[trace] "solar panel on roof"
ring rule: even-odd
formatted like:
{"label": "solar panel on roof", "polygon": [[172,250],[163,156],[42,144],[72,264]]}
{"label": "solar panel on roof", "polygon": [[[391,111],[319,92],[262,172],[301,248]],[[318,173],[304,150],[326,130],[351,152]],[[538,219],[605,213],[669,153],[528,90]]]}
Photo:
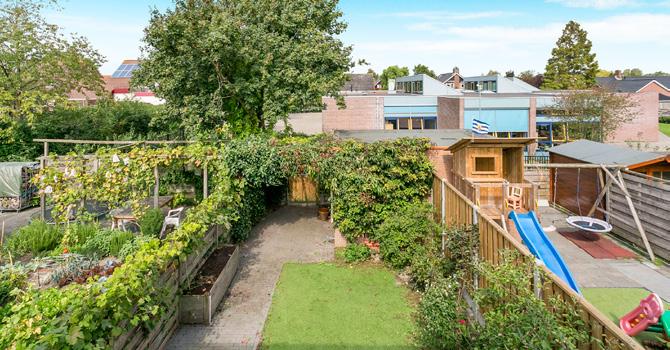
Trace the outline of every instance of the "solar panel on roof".
{"label": "solar panel on roof", "polygon": [[122,64],[117,69],[112,75],[113,78],[127,78],[132,77],[132,71],[133,71],[139,68],[139,64]]}

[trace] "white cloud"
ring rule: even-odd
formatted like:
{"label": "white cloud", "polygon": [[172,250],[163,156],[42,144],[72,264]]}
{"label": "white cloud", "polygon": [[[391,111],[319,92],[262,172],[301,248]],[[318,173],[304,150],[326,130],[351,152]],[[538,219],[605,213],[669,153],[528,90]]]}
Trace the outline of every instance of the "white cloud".
{"label": "white cloud", "polygon": [[577,8],[611,9],[622,7],[628,7],[640,5],[637,1],[633,0],[546,0],[546,2],[552,3],[556,3],[561,4],[568,7]]}
{"label": "white cloud", "polygon": [[492,11],[470,12],[432,11],[421,11],[417,12],[400,12],[381,14],[379,16],[387,17],[412,18],[432,21],[436,20],[457,21],[474,20],[478,19],[497,18],[507,16],[514,16],[520,13],[504,11]]}
{"label": "white cloud", "polygon": [[[527,69],[542,71],[553,47],[561,33],[565,23],[561,22],[552,22],[537,26],[472,26],[464,27],[435,21],[433,22],[417,22],[406,27],[426,34],[413,36],[420,38],[398,41],[383,40],[354,43],[354,53],[355,57],[364,57],[373,64],[373,69],[380,70],[391,64],[399,64],[411,67],[418,63],[426,64],[438,72],[448,72],[454,66],[459,66],[464,74],[473,75],[493,69],[500,71],[511,69],[519,71]],[[592,21],[580,21],[582,27],[588,31],[588,37],[593,43],[593,49],[602,68],[609,69],[638,67],[645,71],[668,70],[666,58],[670,56],[670,43],[667,39],[667,23],[670,23],[670,14],[634,13],[633,14],[612,16]]]}

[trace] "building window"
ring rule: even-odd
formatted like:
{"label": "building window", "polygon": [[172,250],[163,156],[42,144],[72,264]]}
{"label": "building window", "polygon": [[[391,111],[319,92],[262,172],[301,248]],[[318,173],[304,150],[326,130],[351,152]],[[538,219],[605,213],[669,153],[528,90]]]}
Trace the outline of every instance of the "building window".
{"label": "building window", "polygon": [[485,173],[495,173],[495,157],[474,157],[474,173],[484,174]]}
{"label": "building window", "polygon": [[660,179],[666,180],[670,180],[670,172],[666,171],[654,171],[652,174],[652,176]]}
{"label": "building window", "polygon": [[409,129],[409,118],[398,118],[398,129],[402,130],[406,130]]}
{"label": "building window", "polygon": [[408,130],[437,129],[437,121],[435,117],[405,117],[397,118],[393,117],[385,120],[384,129],[389,130]]}

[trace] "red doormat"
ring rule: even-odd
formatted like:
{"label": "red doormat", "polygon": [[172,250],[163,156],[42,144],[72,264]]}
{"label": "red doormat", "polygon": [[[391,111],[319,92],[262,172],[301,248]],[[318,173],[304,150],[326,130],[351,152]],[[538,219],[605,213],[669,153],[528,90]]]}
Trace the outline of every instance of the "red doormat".
{"label": "red doormat", "polygon": [[579,230],[581,231],[569,232],[558,232],[563,236],[585,251],[595,259],[627,259],[636,258],[636,254],[629,250],[618,245],[610,239],[600,234],[593,233]]}

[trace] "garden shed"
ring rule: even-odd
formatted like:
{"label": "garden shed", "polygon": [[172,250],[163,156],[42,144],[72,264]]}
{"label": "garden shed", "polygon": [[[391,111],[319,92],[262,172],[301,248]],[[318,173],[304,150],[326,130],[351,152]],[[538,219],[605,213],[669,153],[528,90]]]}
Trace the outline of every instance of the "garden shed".
{"label": "garden shed", "polygon": [[31,179],[38,167],[38,163],[30,162],[4,162],[0,164],[0,211],[21,210],[29,206],[37,188],[31,184]]}

